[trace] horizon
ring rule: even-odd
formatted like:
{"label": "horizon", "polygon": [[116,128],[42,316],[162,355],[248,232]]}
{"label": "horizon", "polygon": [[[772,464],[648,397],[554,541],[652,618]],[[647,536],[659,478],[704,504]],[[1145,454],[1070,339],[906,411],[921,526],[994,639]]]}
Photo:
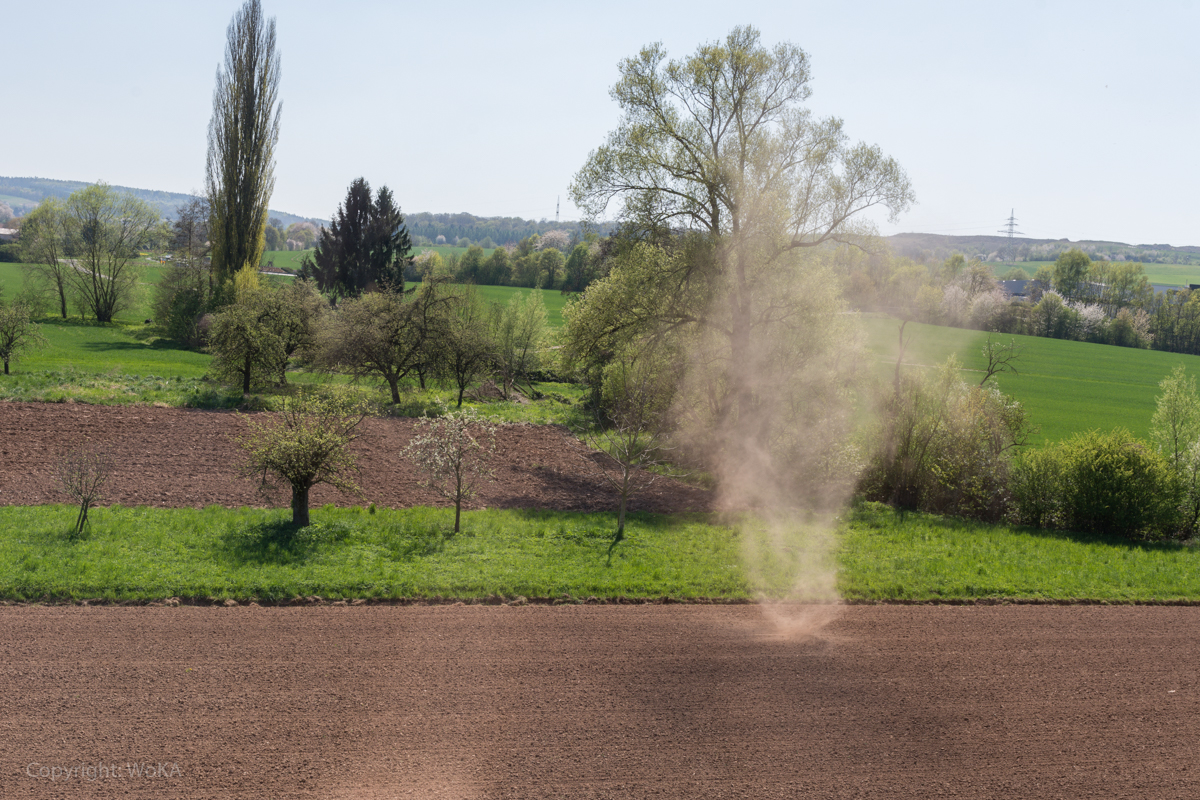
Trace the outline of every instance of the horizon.
{"label": "horizon", "polygon": [[[998,18],[987,9],[935,2],[901,8],[878,2],[854,9],[754,1],[731,8],[714,2],[694,2],[686,15],[664,5],[620,2],[601,17],[531,2],[502,8],[469,0],[450,19],[429,6],[410,10],[350,0],[333,16],[312,0],[284,4],[266,0],[263,12],[277,21],[282,73],[282,119],[272,207],[309,219],[328,219],[356,176],[392,188],[402,209],[472,208],[475,216],[554,220],[557,201],[563,218],[580,219],[566,188],[587,157],[618,124],[619,110],[608,94],[620,60],[659,40],[676,59],[746,23],[758,27],[767,46],[791,40],[811,56],[813,114],[843,118],[850,140],[873,143],[898,160],[913,182],[918,204],[894,223],[869,214],[883,236],[914,230],[943,235],[999,234],[1012,210],[1028,238],[1184,245],[1194,240],[1200,161],[1191,157],[1191,131],[1198,127],[1200,78],[1189,62],[1190,32],[1200,27],[1200,5],[1171,1],[1134,14],[1117,3],[1023,1]],[[216,69],[223,56],[226,28],[241,0],[197,5],[134,1],[110,8],[73,0],[62,4],[24,4],[5,13],[15,35],[5,51],[12,63],[29,65],[8,92],[7,104],[29,120],[70,119],[67,123],[9,125],[2,171],[64,180],[101,178],[115,185],[188,193],[203,185],[206,136]]]}
{"label": "horizon", "polygon": [[[1157,242],[1127,242],[1115,239],[1099,238],[1074,239],[1054,236],[1033,237],[1021,235],[1014,239],[1019,242],[1066,242],[1070,244],[1109,244],[1133,247],[1165,247],[1173,249],[1182,249],[1198,245]],[[884,238],[907,236],[942,236],[953,239],[1008,239],[1006,232],[967,234],[958,235],[915,230],[903,230],[879,234]],[[521,219],[525,221],[543,223],[550,222],[547,218],[516,217],[509,215],[484,215],[465,210],[453,211],[433,211],[425,210],[403,212],[406,219],[411,216],[420,214],[441,215],[465,214],[480,219]],[[196,195],[160,189],[109,184],[115,189],[162,193],[192,197]],[[8,179],[57,181],[67,183],[86,183],[82,181],[32,176],[0,176],[0,180]],[[325,218],[303,217],[286,209],[269,209],[272,214],[282,214],[324,224]],[[586,222],[583,218],[561,219],[561,224],[574,225]],[[598,225],[609,224],[615,220],[597,220]]]}

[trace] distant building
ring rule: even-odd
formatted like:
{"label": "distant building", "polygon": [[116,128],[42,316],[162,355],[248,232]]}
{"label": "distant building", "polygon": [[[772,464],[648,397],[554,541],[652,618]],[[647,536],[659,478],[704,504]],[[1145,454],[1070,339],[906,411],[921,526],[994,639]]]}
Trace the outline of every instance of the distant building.
{"label": "distant building", "polygon": [[1008,294],[1010,298],[1019,299],[1026,299],[1032,288],[1030,285],[1036,282],[1028,280],[1002,280],[998,282],[1001,288]]}
{"label": "distant building", "polygon": [[17,241],[18,237],[19,231],[15,229],[0,228],[0,243],[8,243]]}

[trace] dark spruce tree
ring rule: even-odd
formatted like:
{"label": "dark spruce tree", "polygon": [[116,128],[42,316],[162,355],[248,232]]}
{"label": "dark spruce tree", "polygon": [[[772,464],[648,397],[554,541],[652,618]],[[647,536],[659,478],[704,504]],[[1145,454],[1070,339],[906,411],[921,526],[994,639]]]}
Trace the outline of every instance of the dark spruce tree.
{"label": "dark spruce tree", "polygon": [[367,291],[386,286],[402,287],[404,268],[411,263],[411,240],[400,209],[395,203],[392,192],[384,185],[373,198],[369,184],[362,177],[351,184],[344,202],[340,204],[328,227],[321,228],[313,258],[306,257],[300,271],[300,277],[313,279],[320,290],[329,294],[335,299],[358,296]]}

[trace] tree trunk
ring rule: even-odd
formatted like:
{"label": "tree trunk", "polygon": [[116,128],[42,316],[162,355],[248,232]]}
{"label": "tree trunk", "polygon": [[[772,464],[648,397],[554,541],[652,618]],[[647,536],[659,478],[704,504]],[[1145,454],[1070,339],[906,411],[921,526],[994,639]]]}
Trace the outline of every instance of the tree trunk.
{"label": "tree trunk", "polygon": [[391,393],[393,405],[399,405],[401,401],[398,390],[398,379],[391,377],[387,379]]}
{"label": "tree trunk", "polygon": [[617,530],[608,548],[606,565],[611,566],[612,556],[615,548],[624,538],[625,517],[627,500],[629,495],[629,486],[627,477],[620,494],[620,499],[618,515],[618,525]]}
{"label": "tree trunk", "polygon": [[460,529],[461,503],[461,499],[456,497],[455,512],[455,517],[454,532],[455,534],[459,533]]}
{"label": "tree trunk", "polygon": [[293,485],[292,498],[292,523],[297,527],[305,527],[310,524],[309,509],[309,487],[303,486]]}
{"label": "tree trunk", "polygon": [[4,362],[4,375],[10,375],[9,368],[9,359],[5,357]]}

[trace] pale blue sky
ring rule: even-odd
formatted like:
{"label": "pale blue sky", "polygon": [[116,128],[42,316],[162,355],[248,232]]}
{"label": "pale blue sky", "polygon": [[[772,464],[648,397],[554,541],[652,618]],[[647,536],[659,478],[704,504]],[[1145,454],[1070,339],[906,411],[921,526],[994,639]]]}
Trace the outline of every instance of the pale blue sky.
{"label": "pale blue sky", "polygon": [[[1196,153],[1200,116],[1200,3],[1189,2],[1101,3],[1090,2],[890,3],[791,0],[675,3],[619,0],[584,4],[529,2],[392,3],[343,0],[338,3],[264,0],[264,11],[277,19],[284,105],[272,208],[327,219],[355,177],[390,186],[404,210],[554,218],[556,196],[562,197],[564,219],[578,216],[565,195],[571,177],[619,118],[607,89],[617,78],[617,61],[655,40],[679,57],[739,24],[755,24],[769,43],[789,39],[810,53],[813,72],[811,107],[819,114],[841,116],[852,139],[877,143],[907,169],[920,202],[895,225],[881,224],[882,232],[992,233],[1015,207],[1020,230],[1034,237],[1200,245],[1200,159]],[[47,1],[8,3],[0,14],[5,29],[0,174],[83,180],[176,191],[201,188],[214,78],[237,1],[118,0],[112,3]]]}

